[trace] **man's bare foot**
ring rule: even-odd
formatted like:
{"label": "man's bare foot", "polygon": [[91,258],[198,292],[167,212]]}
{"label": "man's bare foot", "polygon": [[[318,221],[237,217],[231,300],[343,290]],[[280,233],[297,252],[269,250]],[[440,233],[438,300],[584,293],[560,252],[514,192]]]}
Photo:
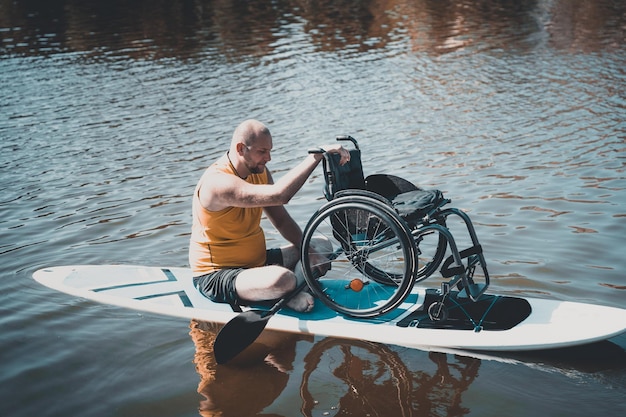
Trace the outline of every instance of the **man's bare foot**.
{"label": "man's bare foot", "polygon": [[313,309],[314,305],[314,297],[309,293],[305,291],[302,291],[292,298],[287,304],[288,307],[295,311],[300,312],[309,312]]}

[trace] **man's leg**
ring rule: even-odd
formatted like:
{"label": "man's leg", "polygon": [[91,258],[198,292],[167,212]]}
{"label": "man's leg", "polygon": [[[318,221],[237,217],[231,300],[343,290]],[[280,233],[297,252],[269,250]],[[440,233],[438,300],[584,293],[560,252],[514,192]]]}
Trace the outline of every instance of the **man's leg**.
{"label": "man's leg", "polygon": [[274,265],[259,267],[242,270],[238,275],[235,282],[235,288],[239,298],[248,301],[259,301],[270,300],[280,298],[287,293],[295,288],[295,278],[293,272],[281,266]]}
{"label": "man's leg", "polygon": [[[239,273],[235,282],[235,288],[239,297],[244,300],[251,301],[261,301],[281,298],[291,292],[305,279],[300,262],[300,254],[294,245],[288,245],[281,248],[284,266],[272,265],[244,270]],[[314,298],[307,291],[302,291],[291,299],[286,305],[299,312],[309,312],[314,306]],[[332,246],[326,238],[315,238],[312,245],[319,253],[332,253]]]}
{"label": "man's leg", "polygon": [[[274,265],[242,270],[237,277],[235,283],[235,289],[240,299],[248,301],[263,301],[281,298],[291,292],[296,288],[296,276],[292,271],[284,267]],[[300,292],[287,303],[287,306],[297,311],[302,312],[310,311],[315,303],[312,296],[305,292]]]}

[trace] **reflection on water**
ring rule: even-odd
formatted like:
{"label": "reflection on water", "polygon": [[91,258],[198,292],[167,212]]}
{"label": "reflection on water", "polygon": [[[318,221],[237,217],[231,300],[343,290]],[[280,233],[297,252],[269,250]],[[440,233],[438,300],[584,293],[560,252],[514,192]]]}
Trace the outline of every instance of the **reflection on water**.
{"label": "reflection on water", "polygon": [[[361,341],[343,341],[328,338],[315,344],[305,358],[305,368],[302,380],[303,410],[305,416],[313,416],[314,412],[338,410],[328,415],[371,415],[416,416],[420,415],[437,416],[459,416],[467,414],[470,410],[461,406],[463,392],[467,390],[477,375],[481,360],[462,356],[449,356],[444,353],[431,352],[422,356],[423,360],[418,369],[409,369],[397,353],[383,345]],[[329,371],[334,378],[329,378]],[[434,363],[435,369],[430,371]]]}
{"label": "reflection on water", "polygon": [[199,410],[202,416],[216,416],[220,415],[237,416],[255,415],[272,404],[286,387],[296,354],[296,343],[300,340],[305,340],[305,337],[292,334],[273,331],[264,331],[257,340],[244,351],[226,365],[217,365],[213,352],[213,344],[221,325],[193,320],[190,324],[190,334],[196,349],[194,360],[200,379],[198,393],[204,398],[200,403]]}
{"label": "reflection on water", "polygon": [[619,377],[615,371],[626,369],[626,351],[618,345],[609,341],[602,341],[587,345],[559,349],[528,352],[492,353],[492,358],[496,359],[517,361],[526,365],[549,372],[559,372],[571,375],[582,375],[587,374],[601,377],[607,376],[607,382],[611,379],[611,375],[618,377],[608,385],[615,388],[626,385],[626,379]]}
{"label": "reflection on water", "polygon": [[3,29],[3,42],[0,46],[0,54],[43,55],[65,52],[84,52],[93,57],[120,54],[139,59],[183,58],[198,57],[215,52],[232,59],[245,55],[259,57],[273,55],[280,59],[281,39],[293,34],[295,28],[300,26],[318,51],[341,50],[348,54],[370,52],[383,48],[391,48],[404,39],[409,39],[412,52],[423,51],[435,54],[447,53],[471,47],[479,51],[487,49],[513,49],[527,52],[547,41],[550,47],[566,51],[594,51],[620,48],[624,38],[622,21],[626,8],[622,1],[589,2],[584,0],[547,2],[534,0],[474,1],[431,0],[345,1],[327,0],[314,2],[281,0],[276,2],[252,1],[242,3],[207,0],[155,2],[146,0],[131,2],[123,1],[31,0],[27,1],[5,1],[0,12],[0,25]]}
{"label": "reflection on water", "polygon": [[[303,416],[371,415],[398,416],[461,416],[479,412],[499,412],[498,407],[490,411],[489,395],[501,395],[514,387],[518,377],[528,371],[542,370],[534,383],[539,390],[563,377],[577,383],[601,378],[609,389],[626,389],[626,381],[615,370],[626,370],[626,353],[623,348],[607,341],[579,347],[522,353],[451,352],[447,353],[405,350],[366,341],[329,338],[313,339],[307,336],[265,330],[257,341],[227,365],[216,365],[213,355],[212,346],[221,325],[192,320],[190,333],[196,349],[194,360],[200,379],[198,390],[202,397],[199,408],[203,416],[273,415],[283,415],[281,411],[299,409]],[[479,383],[486,392],[482,403],[473,410],[467,398],[480,373],[489,381]],[[492,360],[508,363],[517,377],[510,376],[503,381],[498,369],[494,372]],[[305,352],[299,364],[297,344],[306,344]],[[240,397],[245,390],[245,401]],[[528,392],[536,390],[525,387]]]}
{"label": "reflection on water", "polygon": [[[402,417],[422,415],[437,416],[459,416],[467,414],[470,410],[461,406],[463,392],[467,390],[478,373],[480,359],[432,352],[420,355],[428,364],[421,363],[418,370],[410,370],[397,353],[384,345],[363,341],[346,341],[330,338],[315,342],[303,360],[304,366],[298,375],[294,369],[297,343],[306,339],[302,336],[265,330],[258,340],[231,363],[218,366],[214,361],[212,346],[220,326],[193,320],[190,325],[192,339],[196,347],[194,361],[201,380],[197,391],[205,398],[199,403],[202,416],[233,416],[256,415],[269,408],[279,398],[291,379],[300,379],[299,386],[301,406],[291,405],[300,408],[303,416],[328,415],[385,415]],[[255,389],[246,389],[245,402],[241,398],[241,390],[250,385]],[[298,401],[292,397],[290,403]]]}

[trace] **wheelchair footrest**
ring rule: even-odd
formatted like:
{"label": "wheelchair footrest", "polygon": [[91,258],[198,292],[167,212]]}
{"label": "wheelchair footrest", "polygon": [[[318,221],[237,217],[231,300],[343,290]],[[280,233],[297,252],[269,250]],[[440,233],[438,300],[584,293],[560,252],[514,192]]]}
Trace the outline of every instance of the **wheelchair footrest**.
{"label": "wheelchair footrest", "polygon": [[[464,265],[451,266],[454,262],[454,258],[451,254],[443,263],[440,271],[443,277],[447,278],[464,273],[465,269]],[[461,259],[470,258],[468,265],[471,267],[479,263],[480,258],[478,256],[482,251],[482,246],[478,244],[466,249],[458,253]]]}
{"label": "wheelchair footrest", "polygon": [[473,283],[466,287],[461,290],[458,294],[458,298],[471,298],[472,300],[476,300],[484,293],[488,286],[489,285],[483,284],[477,284]]}

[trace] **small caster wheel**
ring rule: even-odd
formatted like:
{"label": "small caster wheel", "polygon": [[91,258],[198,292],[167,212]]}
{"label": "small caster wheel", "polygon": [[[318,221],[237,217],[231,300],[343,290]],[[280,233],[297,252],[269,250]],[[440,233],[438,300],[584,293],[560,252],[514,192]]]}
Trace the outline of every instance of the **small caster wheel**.
{"label": "small caster wheel", "polygon": [[448,310],[446,306],[445,306],[443,302],[434,302],[429,306],[428,311],[429,318],[433,321],[443,321],[447,320],[448,316]]}

